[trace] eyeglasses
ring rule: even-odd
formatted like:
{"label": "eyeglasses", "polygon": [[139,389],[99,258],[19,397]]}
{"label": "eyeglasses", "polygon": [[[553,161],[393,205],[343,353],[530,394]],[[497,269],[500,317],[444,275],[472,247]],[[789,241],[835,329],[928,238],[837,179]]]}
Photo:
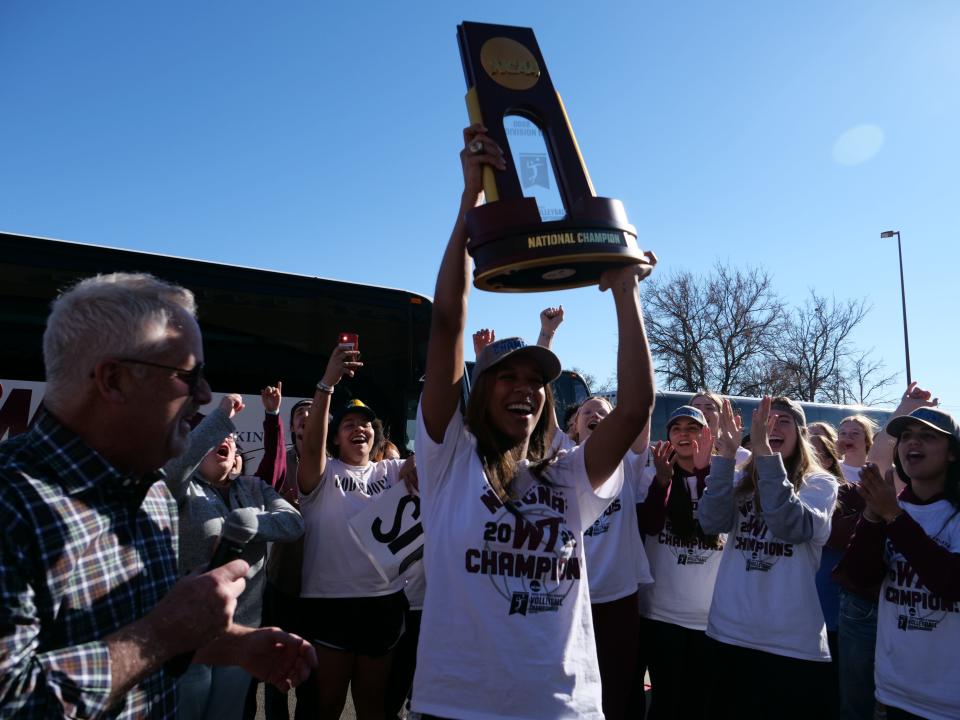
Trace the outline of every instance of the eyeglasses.
{"label": "eyeglasses", "polygon": [[180,368],[142,360],[127,358],[119,358],[120,362],[136,364],[163,369],[173,372],[177,378],[186,384],[191,395],[195,394],[200,383],[204,378],[204,362],[197,363],[191,370],[185,370]]}

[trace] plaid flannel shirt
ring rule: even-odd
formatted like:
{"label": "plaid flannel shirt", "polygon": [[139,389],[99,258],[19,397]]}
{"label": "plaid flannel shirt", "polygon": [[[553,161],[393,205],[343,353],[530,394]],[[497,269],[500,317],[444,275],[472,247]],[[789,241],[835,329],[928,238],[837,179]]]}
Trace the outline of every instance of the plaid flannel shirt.
{"label": "plaid flannel shirt", "polygon": [[0,717],[165,718],[176,715],[176,681],[161,669],[148,677],[111,708],[105,706],[111,687],[110,659],[104,637],[148,613],[177,580],[177,508],[161,477],[134,478],[122,474],[42,408],[31,430],[0,444]]}

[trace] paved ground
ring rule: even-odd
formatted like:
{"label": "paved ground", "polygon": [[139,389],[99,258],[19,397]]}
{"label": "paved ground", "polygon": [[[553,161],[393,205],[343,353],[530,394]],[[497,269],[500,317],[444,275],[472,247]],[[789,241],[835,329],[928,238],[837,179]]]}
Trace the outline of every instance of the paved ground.
{"label": "paved ground", "polygon": [[[348,695],[345,708],[341,716],[341,720],[356,720],[356,716],[349,693]],[[263,688],[260,686],[257,696],[258,706],[256,720],[265,720],[265,714],[263,710]],[[296,701],[295,692],[290,692],[288,698],[288,704],[290,717],[293,718],[296,705]]]}

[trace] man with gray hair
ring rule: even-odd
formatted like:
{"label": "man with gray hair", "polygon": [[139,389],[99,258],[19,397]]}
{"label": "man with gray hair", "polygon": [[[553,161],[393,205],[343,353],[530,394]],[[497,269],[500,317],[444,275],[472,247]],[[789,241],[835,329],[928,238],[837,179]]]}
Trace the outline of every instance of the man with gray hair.
{"label": "man with gray hair", "polygon": [[239,664],[252,674],[285,689],[302,681],[316,661],[312,648],[304,640],[274,628],[256,630],[234,625],[231,618],[249,567],[237,559],[210,572],[177,580],[177,507],[158,469],[186,448],[191,416],[212,397],[203,375],[203,351],[193,294],[147,275],[117,273],[83,280],[54,301],[43,339],[47,386],[43,406],[29,431],[0,444],[0,717],[173,717],[176,709],[176,677],[190,657],[207,664]]}

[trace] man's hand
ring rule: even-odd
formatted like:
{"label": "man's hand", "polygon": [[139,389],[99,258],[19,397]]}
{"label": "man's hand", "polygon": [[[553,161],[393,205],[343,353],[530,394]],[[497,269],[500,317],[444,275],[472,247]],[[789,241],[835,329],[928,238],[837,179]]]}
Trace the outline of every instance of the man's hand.
{"label": "man's hand", "polygon": [[317,667],[317,659],[315,651],[311,644],[299,637],[275,627],[254,630],[237,639],[236,657],[239,665],[257,679],[271,684],[284,693],[305,681],[313,669]]}
{"label": "man's hand", "polygon": [[231,419],[237,414],[243,411],[245,406],[242,397],[238,394],[227,394],[221,399],[219,407],[226,412]]}
{"label": "man's hand", "polygon": [[261,390],[261,397],[264,409],[268,413],[275,414],[279,412],[282,399],[282,381],[278,381],[276,386],[269,386]]}
{"label": "man's hand", "polygon": [[249,570],[248,562],[241,560],[234,560],[214,570],[198,575],[190,575],[177,582],[144,619],[148,626],[154,639],[165,651],[163,655],[170,657],[202,647],[225,633],[231,625],[237,598],[245,588],[245,577]]}

